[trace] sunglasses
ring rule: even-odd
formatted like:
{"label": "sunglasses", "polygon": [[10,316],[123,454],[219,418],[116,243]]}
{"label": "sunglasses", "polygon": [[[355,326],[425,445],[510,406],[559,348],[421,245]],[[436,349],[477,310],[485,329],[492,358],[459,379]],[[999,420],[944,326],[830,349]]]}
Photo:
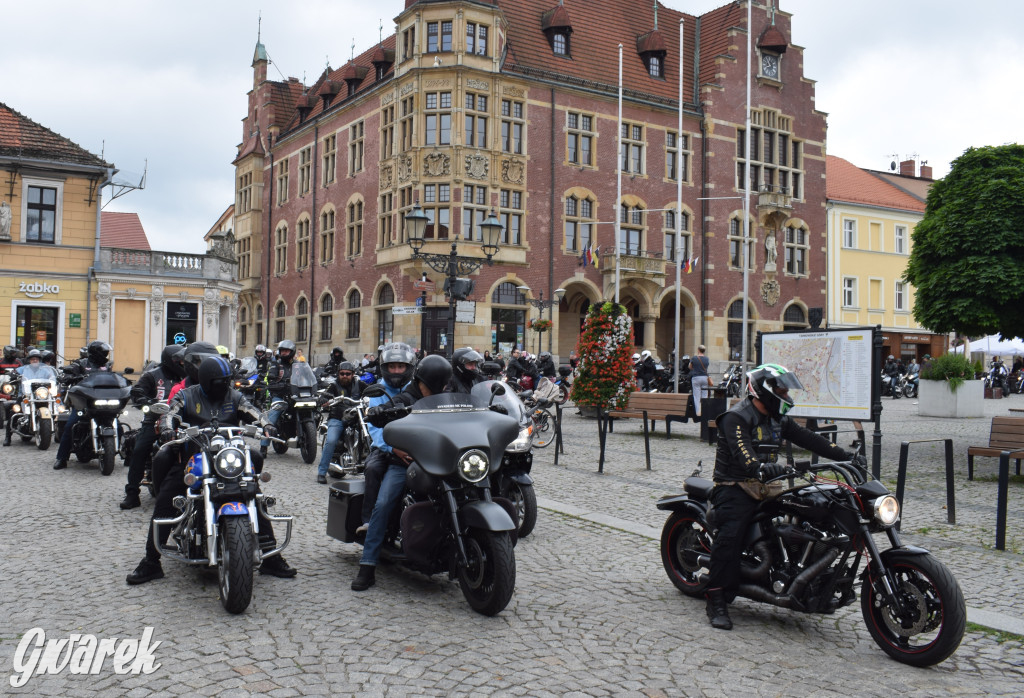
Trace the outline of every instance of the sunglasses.
{"label": "sunglasses", "polygon": [[354,374],[351,372],[339,372],[337,375],[340,377],[352,377]]}

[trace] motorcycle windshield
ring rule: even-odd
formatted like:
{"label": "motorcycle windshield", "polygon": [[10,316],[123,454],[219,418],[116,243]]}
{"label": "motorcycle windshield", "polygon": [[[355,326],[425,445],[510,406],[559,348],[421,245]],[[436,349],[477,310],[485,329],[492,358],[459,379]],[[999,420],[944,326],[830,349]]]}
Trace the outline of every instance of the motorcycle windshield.
{"label": "motorcycle windshield", "polygon": [[318,381],[311,367],[305,362],[294,362],[292,366],[292,370],[290,378],[290,385],[294,388],[311,388],[317,386]]}
{"label": "motorcycle windshield", "polygon": [[239,370],[242,375],[246,376],[250,376],[257,373],[258,369],[255,357],[246,357],[241,360]]}
{"label": "motorcycle windshield", "polygon": [[[530,419],[524,404],[516,393],[503,384],[505,388],[504,394],[495,396],[492,404],[504,406],[508,415],[516,419],[522,425],[526,425]],[[496,384],[500,384],[500,381],[490,380],[476,384],[472,389],[472,397],[481,399],[486,406],[491,399],[491,387]]]}

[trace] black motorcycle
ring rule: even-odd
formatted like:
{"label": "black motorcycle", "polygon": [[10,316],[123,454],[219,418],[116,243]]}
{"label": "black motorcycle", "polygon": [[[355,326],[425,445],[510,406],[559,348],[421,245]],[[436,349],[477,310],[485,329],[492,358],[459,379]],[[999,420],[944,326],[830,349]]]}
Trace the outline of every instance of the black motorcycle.
{"label": "black motorcycle", "polygon": [[[408,568],[430,575],[444,572],[459,582],[463,595],[474,610],[489,617],[498,614],[506,607],[514,592],[516,572],[514,549],[516,525],[513,520],[514,509],[508,500],[492,499],[489,480],[492,471],[500,469],[504,450],[520,433],[518,420],[491,410],[481,399],[467,394],[442,393],[419,400],[407,416],[384,426],[384,441],[411,454],[414,462],[407,469],[406,492],[392,514],[381,553],[383,558],[399,561]],[[331,484],[327,528],[329,536],[347,543],[357,542],[356,529],[360,525],[364,481],[348,479]],[[372,386],[368,390],[372,396],[378,389]]]}
{"label": "black motorcycle", "polygon": [[274,451],[279,454],[287,452],[289,446],[298,446],[304,463],[310,464],[314,462],[317,452],[317,429],[319,418],[317,403],[318,380],[308,363],[296,361],[292,365],[290,378],[286,394],[274,396],[270,409],[275,410],[280,409],[284,410],[277,422],[276,427],[282,440],[273,441]]}
{"label": "black motorcycle", "polygon": [[253,406],[262,411],[267,409],[268,401],[268,396],[265,376],[261,375],[258,369],[258,364],[255,357],[246,357],[241,360],[238,368],[235,373],[235,378],[233,382],[234,388],[243,394]]}
{"label": "black motorcycle", "polygon": [[[951,572],[924,549],[902,544],[895,526],[900,517],[900,504],[881,482],[869,478],[867,471],[853,462],[797,463],[794,470],[766,484],[767,496],[751,524],[741,562],[742,581],[738,593],[742,597],[801,612],[829,614],[856,601],[857,578],[861,582],[861,611],[871,637],[888,655],[901,662],[922,668],[947,659],[960,644],[966,625],[965,600]],[[661,549],[664,568],[675,586],[689,596],[702,597],[706,589],[715,522],[709,501],[714,482],[699,476],[699,470],[684,481],[685,494],[667,496],[658,501],[657,508],[672,512],[662,530]],[[892,547],[880,551],[872,534],[886,534]],[[763,447],[762,456],[769,460],[775,456]],[[858,576],[858,569],[862,558],[867,562]]]}
{"label": "black motorcycle", "polygon": [[723,377],[718,386],[718,388],[725,390],[726,396],[731,398],[740,396],[743,385],[743,376],[742,369],[740,364],[733,364],[723,375]]}
{"label": "black motorcycle", "polygon": [[[368,431],[365,419],[369,396],[363,395],[357,398],[338,396],[333,398],[322,406],[323,413],[329,413],[332,407],[338,404],[343,404],[347,406],[344,414],[346,423],[341,437],[335,445],[328,472],[332,477],[341,478],[351,475],[361,475],[365,470],[365,463],[372,446],[372,440]],[[328,428],[327,420],[322,420],[319,426],[321,449],[325,448]]]}
{"label": "black motorcycle", "polygon": [[[130,386],[122,375],[108,371],[93,371],[67,390],[67,400],[72,410],[76,410],[79,416],[72,433],[73,444],[72,449],[78,461],[85,463],[95,458],[100,460],[102,475],[109,475],[113,472],[116,458],[121,449],[121,440],[128,430],[117,419],[128,403],[130,395]],[[65,413],[57,417],[63,424],[70,415]],[[129,367],[124,373],[133,373]]]}

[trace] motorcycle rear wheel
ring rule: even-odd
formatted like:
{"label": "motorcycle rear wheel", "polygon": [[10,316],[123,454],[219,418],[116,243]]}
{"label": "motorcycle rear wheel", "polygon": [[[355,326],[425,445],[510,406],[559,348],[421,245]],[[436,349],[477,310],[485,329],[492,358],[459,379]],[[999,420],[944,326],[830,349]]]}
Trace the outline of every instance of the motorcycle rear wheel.
{"label": "motorcycle rear wheel", "polygon": [[306,464],[311,464],[316,458],[317,452],[316,427],[313,422],[306,422],[301,425],[302,431],[302,442],[300,445],[300,451],[302,459]]}
{"label": "motorcycle rear wheel", "polygon": [[463,594],[472,609],[486,616],[493,616],[499,613],[506,607],[514,592],[516,573],[516,567],[512,542],[509,531],[496,532],[473,528],[463,537],[467,558],[467,565],[458,570],[458,580]]}
{"label": "motorcycle rear wheel", "polygon": [[52,440],[52,422],[48,419],[42,419],[39,423],[38,441],[37,448],[44,451],[48,449]]}
{"label": "motorcycle rear wheel", "polygon": [[563,383],[557,385],[558,389],[558,393],[551,398],[557,404],[564,405],[568,399],[569,395],[569,388]]}
{"label": "motorcycle rear wheel", "polygon": [[894,555],[889,558],[890,569],[895,578],[900,599],[907,609],[906,618],[901,620],[889,608],[884,597],[876,593],[869,577],[864,578],[861,593],[862,614],[872,639],[891,657],[903,663],[918,667],[926,667],[944,661],[958,648],[964,633],[966,620],[965,602],[961,589],[949,570],[930,555]]}
{"label": "motorcycle rear wheel", "polygon": [[514,480],[508,479],[501,495],[513,502],[517,515],[518,537],[522,538],[530,534],[536,525],[537,515],[537,501],[533,486],[519,483]]}
{"label": "motorcycle rear wheel", "polygon": [[105,476],[109,476],[114,470],[116,455],[117,455],[114,435],[102,437],[102,444],[103,452],[100,457],[101,463],[101,473]]}
{"label": "motorcycle rear wheel", "polygon": [[661,552],[664,569],[672,582],[681,592],[693,597],[703,597],[707,584],[706,568],[695,561],[696,555],[710,555],[712,540],[705,520],[691,511],[681,510],[672,513],[664,525],[661,537]]}
{"label": "motorcycle rear wheel", "polygon": [[218,549],[218,577],[220,598],[223,606],[229,612],[234,614],[243,613],[251,601],[253,585],[253,564],[255,548],[255,539],[248,516],[223,516],[219,522]]}

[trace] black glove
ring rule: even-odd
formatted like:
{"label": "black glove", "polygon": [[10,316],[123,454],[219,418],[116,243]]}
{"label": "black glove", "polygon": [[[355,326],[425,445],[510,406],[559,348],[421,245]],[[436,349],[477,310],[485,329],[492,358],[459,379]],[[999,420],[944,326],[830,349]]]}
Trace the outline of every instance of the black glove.
{"label": "black glove", "polygon": [[762,481],[767,481],[783,475],[787,472],[787,466],[779,463],[770,463],[761,466],[760,470],[760,474]]}
{"label": "black glove", "polygon": [[366,421],[376,427],[382,427],[391,422],[406,416],[411,412],[411,407],[393,407],[375,406],[368,409],[366,415]]}
{"label": "black glove", "polygon": [[498,404],[494,404],[489,407],[490,410],[504,415],[508,415],[508,409],[504,405]]}
{"label": "black glove", "polygon": [[160,444],[165,444],[172,440],[175,434],[173,429],[165,428],[161,427],[158,434],[158,440]]}
{"label": "black glove", "polygon": [[858,466],[862,469],[866,469],[867,465],[867,461],[866,457],[862,454],[858,453],[853,453],[855,454],[850,454],[849,459],[853,464]]}

